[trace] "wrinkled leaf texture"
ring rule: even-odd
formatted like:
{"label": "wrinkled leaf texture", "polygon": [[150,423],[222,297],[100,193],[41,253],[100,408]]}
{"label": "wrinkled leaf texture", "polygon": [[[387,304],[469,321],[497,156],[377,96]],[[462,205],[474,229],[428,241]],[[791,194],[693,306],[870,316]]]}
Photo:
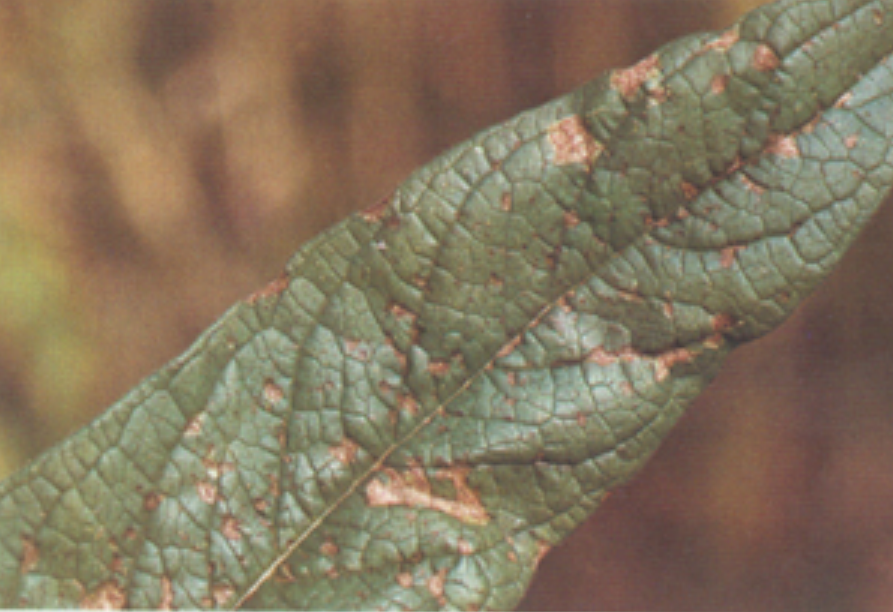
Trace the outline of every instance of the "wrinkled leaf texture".
{"label": "wrinkled leaf texture", "polygon": [[283,276],[229,311],[184,354],[144,381],[97,420],[0,485],[0,605],[171,608],[510,608],[520,600],[541,557],[592,513],[606,493],[638,470],[734,346],[773,330],[826,275],[888,192],[893,176],[893,0],[784,0],[758,9],[725,31],[690,36],[666,46],[631,68],[613,71],[578,90],[475,136],[414,173],[392,196],[315,238],[295,255]]}

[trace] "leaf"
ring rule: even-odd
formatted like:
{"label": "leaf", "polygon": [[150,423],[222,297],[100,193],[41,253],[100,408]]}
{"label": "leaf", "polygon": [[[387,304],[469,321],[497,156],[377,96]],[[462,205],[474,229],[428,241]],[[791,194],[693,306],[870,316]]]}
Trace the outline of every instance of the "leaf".
{"label": "leaf", "polygon": [[109,607],[506,608],[518,603],[541,557],[593,512],[608,490],[634,475],[734,346],[770,331],[824,278],[888,192],[893,181],[893,0],[785,0],[759,9],[726,31],[687,37],[624,69],[478,135],[415,173],[388,198],[317,237],[298,252],[282,277],[232,309],[183,355],[143,382],[96,421],[0,485],[0,605]]}

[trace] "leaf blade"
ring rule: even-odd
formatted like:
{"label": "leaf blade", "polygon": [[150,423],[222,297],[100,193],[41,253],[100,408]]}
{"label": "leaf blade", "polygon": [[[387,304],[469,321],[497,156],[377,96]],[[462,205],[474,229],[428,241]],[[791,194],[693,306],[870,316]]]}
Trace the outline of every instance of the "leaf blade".
{"label": "leaf blade", "polygon": [[[0,488],[4,571],[23,582],[1,591],[44,595],[31,606],[126,600],[129,605],[368,607],[376,605],[508,607],[520,598],[540,556],[594,509],[606,489],[628,477],[656,445],[733,345],[776,326],[827,269],[889,186],[890,136],[883,123],[890,97],[889,54],[842,100],[860,70],[836,84],[801,70],[796,84],[780,77],[807,47],[865,46],[855,67],[877,64],[886,30],[874,22],[874,9],[890,10],[889,2],[828,2],[839,11],[825,24],[804,1],[773,4],[725,33],[692,37],[458,147],[411,177],[389,202],[345,222],[303,248],[289,266],[287,276],[231,311],[184,356],[142,385],[87,430]],[[700,108],[715,102],[719,120]],[[52,531],[63,533],[70,542],[52,542]],[[32,560],[52,543],[53,556]],[[824,103],[818,121],[810,101]],[[792,89],[807,102],[790,104]]]}

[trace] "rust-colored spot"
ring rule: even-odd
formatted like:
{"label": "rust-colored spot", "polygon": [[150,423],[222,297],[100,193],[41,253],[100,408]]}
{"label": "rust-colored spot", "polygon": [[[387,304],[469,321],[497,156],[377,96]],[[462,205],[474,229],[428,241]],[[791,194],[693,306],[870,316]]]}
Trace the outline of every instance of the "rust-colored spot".
{"label": "rust-colored spot", "polygon": [[350,465],[355,459],[359,448],[355,441],[348,438],[343,438],[339,444],[328,449],[330,454],[343,465]]}
{"label": "rust-colored spot", "polygon": [[857,144],[859,140],[858,134],[854,134],[849,136],[845,139],[844,143],[847,149],[854,149]]}
{"label": "rust-colored spot", "polygon": [[22,548],[22,556],[20,564],[20,573],[24,575],[32,571],[38,563],[40,557],[39,550],[33,538],[26,536],[21,536]]}
{"label": "rust-colored spot", "polygon": [[633,98],[645,82],[656,78],[660,76],[659,64],[660,66],[659,58],[655,53],[629,68],[617,70],[612,73],[610,80],[612,87],[620,93],[624,98],[629,99]]}
{"label": "rust-colored spot", "polygon": [[848,91],[842,95],[835,101],[834,106],[836,108],[841,108],[846,107],[851,100],[853,96],[852,92]]}
{"label": "rust-colored spot", "polygon": [[764,72],[768,72],[777,69],[780,63],[778,56],[772,48],[765,44],[761,44],[756,47],[752,60],[752,64],[757,71]]}
{"label": "rust-colored spot", "polygon": [[731,48],[736,43],[739,41],[739,34],[737,26],[723,32],[723,33],[717,38],[707,43],[702,47],[701,52],[713,50],[724,52]]}
{"label": "rust-colored spot", "polygon": [[672,367],[680,363],[689,363],[694,359],[695,355],[689,349],[680,348],[663,353],[657,357],[654,363],[655,367],[655,378],[657,382],[661,382],[667,378]]}
{"label": "rust-colored spot", "polygon": [[403,472],[399,472],[391,468],[385,468],[381,471],[386,477],[386,481],[375,477],[366,487],[367,503],[373,507],[402,506],[425,508],[441,512],[468,524],[481,525],[488,523],[490,518],[477,495],[466,483],[470,468],[461,467],[439,470],[434,477],[452,481],[456,495],[454,500],[432,495],[430,482],[423,468],[415,466]]}
{"label": "rust-colored spot", "polygon": [[430,577],[426,583],[427,590],[438,602],[439,606],[445,606],[447,602],[445,596],[445,588],[447,569],[445,568],[440,570],[435,574]]}
{"label": "rust-colored spot", "polygon": [[158,607],[159,610],[171,610],[172,608],[174,596],[172,582],[167,575],[161,577],[161,600]]}
{"label": "rust-colored spot", "polygon": [[119,610],[125,608],[127,599],[124,590],[118,584],[115,579],[104,582],[94,590],[86,595],[80,602],[80,608],[85,609],[110,610]]}
{"label": "rust-colored spot", "polygon": [[617,293],[618,296],[621,300],[634,303],[642,303],[644,300],[642,296],[636,293],[628,291],[618,290]]}
{"label": "rust-colored spot", "polygon": [[518,561],[517,555],[514,550],[509,550],[506,555],[506,557],[509,562],[514,563]]}
{"label": "rust-colored spot", "polygon": [[364,343],[358,340],[350,339],[345,339],[344,344],[345,350],[348,356],[363,362],[368,361],[370,354],[368,346]]}
{"label": "rust-colored spot", "polygon": [[513,207],[513,200],[510,192],[503,192],[501,196],[500,203],[500,207],[502,211],[506,212],[510,212]]}
{"label": "rust-colored spot", "polygon": [[109,568],[111,572],[117,574],[121,574],[124,570],[124,561],[122,557],[114,552],[111,563],[109,564]]}
{"label": "rust-colored spot", "polygon": [[720,252],[720,264],[722,268],[729,269],[733,266],[736,260],[737,254],[740,251],[745,247],[738,245],[723,248]]}
{"label": "rust-colored spot", "polygon": [[459,553],[466,556],[474,553],[474,548],[472,544],[466,540],[461,538],[457,538],[456,548]]}
{"label": "rust-colored spot", "polygon": [[287,445],[288,441],[287,433],[285,425],[280,423],[273,428],[273,432],[276,439],[281,449],[285,449]]}
{"label": "rust-colored spot", "polygon": [[406,321],[412,324],[416,321],[417,315],[403,306],[397,303],[391,303],[388,309],[392,316],[399,320]]}
{"label": "rust-colored spot", "polygon": [[150,492],[145,495],[143,499],[143,506],[145,510],[151,512],[157,509],[160,505],[163,500],[163,496],[156,492]]}
{"label": "rust-colored spot", "polygon": [[273,579],[280,583],[293,583],[297,581],[297,578],[294,574],[289,565],[285,564],[281,564],[278,569]]}
{"label": "rust-colored spot", "polygon": [[205,418],[205,413],[201,413],[189,420],[184,431],[184,436],[188,438],[197,437],[202,433],[203,425]]}
{"label": "rust-colored spot", "polygon": [[712,327],[715,332],[721,332],[730,329],[736,325],[736,320],[732,315],[723,313],[712,316],[711,323]]}
{"label": "rust-colored spot", "polygon": [[673,319],[675,314],[674,304],[668,301],[663,304],[662,308],[664,316],[669,319]]}
{"label": "rust-colored spot", "polygon": [[650,229],[655,227],[660,228],[664,228],[670,225],[670,220],[667,218],[660,218],[656,219],[649,214],[644,215],[644,223],[646,227]]}
{"label": "rust-colored spot", "polygon": [[804,134],[811,134],[816,128],[823,120],[822,114],[816,114],[813,118],[802,127],[800,131]]}
{"label": "rust-colored spot", "polygon": [[391,200],[393,196],[389,196],[362,210],[359,214],[364,220],[370,223],[378,223],[384,218],[388,211]]}
{"label": "rust-colored spot", "polygon": [[386,343],[393,352],[394,356],[397,360],[402,371],[406,371],[408,365],[408,361],[406,355],[398,347],[393,339],[389,336],[385,339]]}
{"label": "rust-colored spot", "polygon": [[449,372],[450,368],[450,362],[446,361],[438,360],[429,362],[427,369],[432,375],[440,377],[446,376]]}
{"label": "rust-colored spot", "polygon": [[210,483],[205,481],[199,481],[196,485],[199,497],[203,502],[210,505],[215,504],[218,498],[218,494],[217,487]]}
{"label": "rust-colored spot", "polygon": [[578,226],[580,223],[580,218],[575,212],[571,211],[565,211],[563,214],[563,220],[565,228],[572,228]]}
{"label": "rust-colored spot", "polygon": [[714,95],[718,95],[724,93],[727,88],[729,80],[729,75],[722,74],[716,75],[711,79],[710,90]]}
{"label": "rust-colored spot", "polygon": [[785,158],[799,158],[801,154],[796,139],[793,135],[775,135],[769,138],[765,152]]}
{"label": "rust-colored spot", "polygon": [[577,412],[575,420],[576,420],[577,425],[581,428],[585,426],[587,422],[587,418],[585,414],[582,412]]}
{"label": "rust-colored spot", "polygon": [[703,346],[707,349],[714,350],[720,348],[725,341],[723,335],[720,333],[715,333],[708,337],[703,341]]}
{"label": "rust-colored spot", "polygon": [[681,184],[681,188],[684,196],[686,200],[691,201],[699,195],[700,191],[698,187],[691,183],[684,180]]}
{"label": "rust-colored spot", "polygon": [[234,464],[230,462],[219,462],[209,458],[202,459],[202,464],[205,468],[209,477],[214,480],[218,479],[222,474],[234,472],[235,468]]}
{"label": "rust-colored spot", "polygon": [[231,515],[227,515],[223,517],[221,524],[221,531],[225,538],[232,541],[241,540],[242,538],[241,525],[239,520],[235,517]]}
{"label": "rust-colored spot", "polygon": [[637,359],[641,356],[629,347],[624,347],[617,351],[608,351],[602,346],[598,346],[589,351],[586,357],[586,361],[603,367],[611,365],[623,360],[627,362]]}
{"label": "rust-colored spot", "polygon": [[284,273],[278,277],[267,285],[249,296],[246,301],[253,305],[262,299],[279,295],[289,287],[290,279],[287,273]]}
{"label": "rust-colored spot", "polygon": [[270,378],[267,378],[264,383],[263,390],[263,398],[270,404],[276,404],[283,400],[285,396],[284,390]]}
{"label": "rust-colored spot", "polygon": [[594,139],[587,129],[582,119],[578,114],[564,119],[550,126],[548,133],[548,139],[554,151],[554,163],[559,166],[574,164],[581,164],[589,166],[600,156],[604,149],[603,145]]}
{"label": "rust-colored spot", "polygon": [[545,556],[546,556],[551,549],[551,545],[547,542],[540,540],[536,542],[537,549],[537,553],[534,562],[534,567],[537,567]]}
{"label": "rust-colored spot", "polygon": [[414,396],[409,394],[399,393],[397,399],[398,407],[412,416],[416,416],[419,411],[418,403]]}
{"label": "rust-colored spot", "polygon": [[414,584],[414,580],[412,574],[406,572],[402,572],[396,575],[396,579],[397,583],[403,588],[410,589]]}
{"label": "rust-colored spot", "polygon": [[322,544],[320,548],[320,553],[328,557],[333,557],[339,553],[339,547],[333,542],[328,540]]}
{"label": "rust-colored spot", "polygon": [[212,586],[212,596],[217,605],[220,606],[224,605],[235,595],[235,589],[230,584],[224,583],[220,583]]}
{"label": "rust-colored spot", "polygon": [[756,183],[749,177],[743,173],[739,175],[742,182],[747,190],[759,196],[763,195],[765,191],[764,187]]}

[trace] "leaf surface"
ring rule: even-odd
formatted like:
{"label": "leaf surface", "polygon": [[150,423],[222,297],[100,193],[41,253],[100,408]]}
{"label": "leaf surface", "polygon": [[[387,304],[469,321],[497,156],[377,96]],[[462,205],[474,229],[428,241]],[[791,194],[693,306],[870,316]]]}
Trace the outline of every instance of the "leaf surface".
{"label": "leaf surface", "polygon": [[282,277],[232,309],[182,356],[139,385],[96,421],[0,485],[0,602],[1,606],[365,608],[508,608],[519,602],[540,558],[593,512],[608,490],[634,475],[734,346],[770,331],[825,277],[889,190],[893,179],[893,0],[784,0],[759,9],[725,31],[691,36],[668,45],[631,68],[613,71],[579,90],[477,135],[413,174],[392,196],[317,237],[296,254]]}

